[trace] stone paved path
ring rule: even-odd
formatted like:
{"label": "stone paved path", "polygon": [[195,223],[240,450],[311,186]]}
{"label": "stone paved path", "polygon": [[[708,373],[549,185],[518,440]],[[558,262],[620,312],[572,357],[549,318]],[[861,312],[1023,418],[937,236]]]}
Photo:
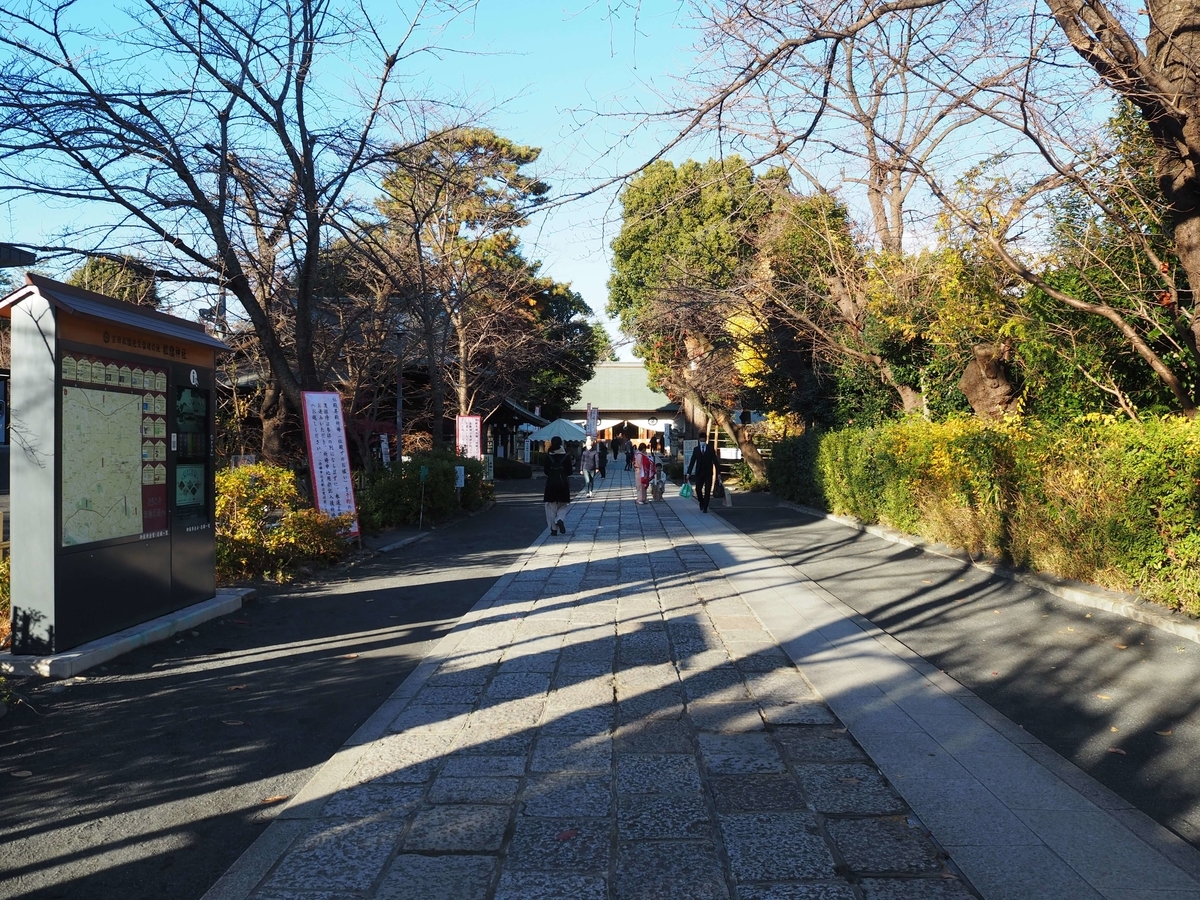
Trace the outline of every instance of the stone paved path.
{"label": "stone paved path", "polygon": [[715,516],[701,516],[691,500],[635,506],[628,474],[617,470],[592,500],[572,504],[566,537],[543,535],[217,883],[204,900],[711,900],[1200,900],[1200,854],[1075,769],[948,677]]}
{"label": "stone paved path", "polygon": [[852,900],[856,898],[952,900],[976,896],[952,869],[926,832],[665,503],[635,506],[623,472],[589,502],[577,502],[567,537],[548,537],[522,564],[494,603],[448,639],[427,678],[379,738],[358,748],[356,761],[251,895],[255,900],[366,897],[394,900],[536,900],[540,898],[677,900]]}

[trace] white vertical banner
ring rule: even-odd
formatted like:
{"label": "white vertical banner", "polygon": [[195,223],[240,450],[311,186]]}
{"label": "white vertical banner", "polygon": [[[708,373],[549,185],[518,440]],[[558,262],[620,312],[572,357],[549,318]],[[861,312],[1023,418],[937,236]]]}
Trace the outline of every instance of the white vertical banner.
{"label": "white vertical banner", "polygon": [[302,392],[303,410],[314,499],[317,509],[332,516],[351,514],[353,518],[349,534],[358,537],[359,529],[340,395],[334,392]]}
{"label": "white vertical banner", "polygon": [[586,435],[596,439],[598,432],[599,410],[589,403],[587,406],[587,412],[585,428]]}
{"label": "white vertical banner", "polygon": [[460,453],[468,458],[482,460],[482,418],[478,416],[456,416],[456,439],[455,443]]}

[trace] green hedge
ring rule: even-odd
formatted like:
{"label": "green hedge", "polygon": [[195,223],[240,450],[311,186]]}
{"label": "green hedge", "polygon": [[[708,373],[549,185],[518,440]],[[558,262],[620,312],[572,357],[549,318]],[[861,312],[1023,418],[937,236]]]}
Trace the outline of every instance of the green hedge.
{"label": "green hedge", "polygon": [[880,523],[980,554],[988,554],[1022,566],[1121,590],[1134,590],[1169,607],[1200,615],[1200,423],[1175,418],[1137,423],[1093,416],[1071,425],[1053,428],[1014,420],[995,425],[965,418],[935,424],[916,418],[869,429],[854,428],[785,440],[774,449],[768,468],[772,489],[779,496],[872,523]]}
{"label": "green hedge", "polygon": [[532,475],[532,466],[527,463],[503,457],[497,457],[494,461],[494,476],[498,479],[530,479]]}
{"label": "green hedge", "polygon": [[[414,455],[407,461],[375,475],[364,484],[357,499],[362,526],[371,532],[386,528],[419,524],[422,505],[422,487],[419,475],[421,466],[428,466],[428,475],[424,487],[424,523],[436,524],[452,517],[459,509],[474,510],[481,508],[491,497],[490,487],[483,484],[483,465],[477,460],[458,457],[449,452],[433,451]],[[461,504],[455,493],[455,466],[466,467],[466,483],[461,492]]]}

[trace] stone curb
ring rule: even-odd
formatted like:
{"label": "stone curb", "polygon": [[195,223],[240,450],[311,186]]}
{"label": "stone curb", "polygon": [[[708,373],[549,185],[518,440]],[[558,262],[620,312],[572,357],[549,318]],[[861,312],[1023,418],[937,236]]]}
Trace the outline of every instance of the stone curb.
{"label": "stone curb", "polygon": [[1200,622],[1129,593],[1107,590],[1094,585],[1041,573],[1029,572],[974,558],[964,551],[881,526],[865,524],[854,518],[834,515],[817,509],[777,498],[778,504],[812,517],[825,519],[855,530],[868,533],[887,541],[967,563],[982,571],[1025,584],[1081,606],[1106,611],[1157,628],[1173,635],[1200,644]]}
{"label": "stone curb", "polygon": [[255,595],[254,588],[238,588],[220,592],[213,598],[87,643],[72,650],[50,655],[17,655],[0,653],[0,673],[19,677],[38,676],[53,679],[65,679],[143,646],[166,639],[179,632],[215,618],[234,612]]}
{"label": "stone curb", "polygon": [[[384,546],[372,550],[373,553],[388,553],[408,546],[428,537],[429,537],[429,532],[421,532]],[[468,511],[463,518],[469,518],[482,513],[490,509],[496,505],[497,501],[493,500],[478,510]],[[450,525],[456,524],[456,522],[451,522]]]}
{"label": "stone curb", "polygon": [[281,808],[277,817],[257,839],[203,896],[200,900],[245,900],[295,841],[307,834],[309,821],[318,817],[324,804],[374,741],[385,734],[389,725],[404,709],[461,640],[466,630],[495,604],[528,561],[550,536],[547,528],[513,563],[477,602],[439,642],[384,703],[367,719],[286,805]]}
{"label": "stone curb", "polygon": [[388,553],[405,547],[415,543],[429,536],[425,533],[414,535],[375,549],[371,552],[378,553]]}
{"label": "stone curb", "polygon": [[[894,654],[947,694],[955,697],[974,714],[1053,775],[1120,822],[1132,833],[1196,880],[1200,881],[1200,852],[1182,837],[1161,824],[995,709],[973,692],[862,615],[808,576],[800,568],[789,563],[727,520],[717,517],[721,525],[775,556],[809,589],[816,593],[869,636],[887,646]],[[966,554],[943,545],[931,544],[911,535],[876,526],[865,526],[857,520],[824,513],[816,509],[780,500],[781,504],[815,517],[825,518],[875,535],[890,541],[956,559],[968,560],[986,571],[993,571],[993,567],[977,563]],[[1005,577],[1024,574],[1003,570],[997,573]],[[1031,578],[1030,583],[1043,588],[1042,584]]]}

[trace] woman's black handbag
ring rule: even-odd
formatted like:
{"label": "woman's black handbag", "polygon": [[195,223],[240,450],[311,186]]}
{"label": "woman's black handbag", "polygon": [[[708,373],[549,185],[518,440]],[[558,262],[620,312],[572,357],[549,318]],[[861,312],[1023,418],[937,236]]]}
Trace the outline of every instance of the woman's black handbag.
{"label": "woman's black handbag", "polygon": [[725,489],[721,480],[717,478],[712,493],[712,497],[719,500],[724,498],[726,493]]}

